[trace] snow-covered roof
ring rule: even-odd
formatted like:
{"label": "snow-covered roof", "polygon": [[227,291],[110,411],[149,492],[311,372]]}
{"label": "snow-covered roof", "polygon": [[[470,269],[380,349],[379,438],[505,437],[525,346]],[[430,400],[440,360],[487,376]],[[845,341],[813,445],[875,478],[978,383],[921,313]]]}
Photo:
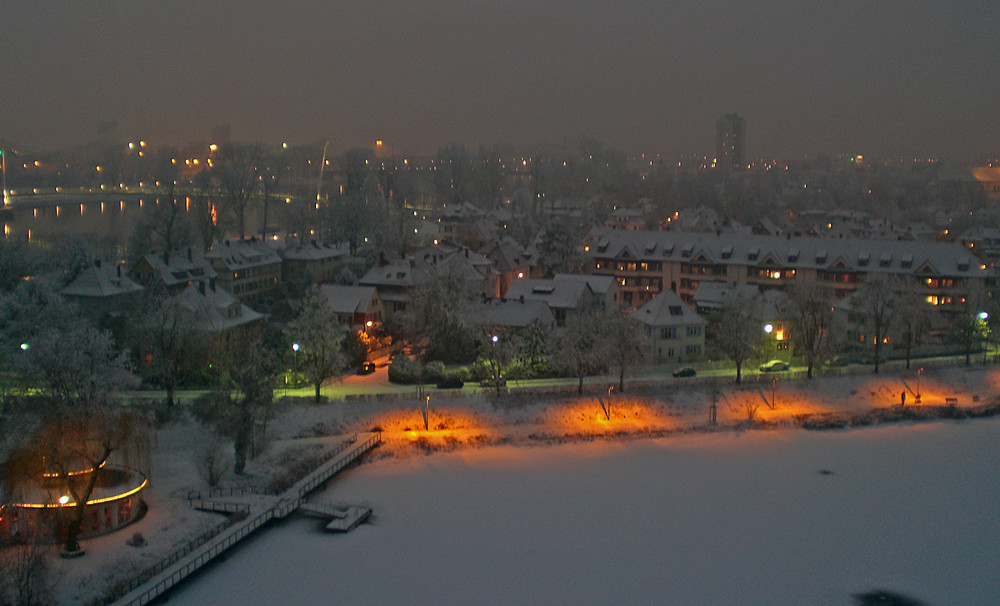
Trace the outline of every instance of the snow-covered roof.
{"label": "snow-covered roof", "polygon": [[321,285],[319,290],[334,312],[356,314],[354,313],[364,314],[378,298],[378,293],[375,287],[367,286]]}
{"label": "snow-covered roof", "polygon": [[260,320],[263,316],[238,300],[225,290],[203,282],[189,286],[176,296],[177,302],[183,309],[193,329],[210,333],[224,332]]}
{"label": "snow-covered roof", "polygon": [[616,279],[612,276],[590,274],[574,274],[558,273],[553,276],[553,280],[557,280],[578,281],[586,283],[595,294],[605,295],[612,291],[617,292]]}
{"label": "snow-covered roof", "polygon": [[480,300],[472,303],[466,310],[466,316],[469,323],[476,326],[485,327],[496,327],[523,328],[535,323],[548,328],[555,326],[555,318],[548,304],[539,300],[526,300],[522,301],[505,298]]}
{"label": "snow-covered roof", "polygon": [[338,245],[333,245],[314,242],[302,244],[284,249],[281,253],[281,257],[286,260],[303,261],[317,261],[340,258],[349,254],[349,246],[346,242]]}
{"label": "snow-covered roof", "polygon": [[99,261],[95,261],[95,263],[79,274],[72,283],[62,290],[62,295],[74,297],[109,298],[140,292],[143,288],[123,274],[121,265],[113,264],[103,264]]}
{"label": "snow-covered roof", "polygon": [[[703,232],[663,231],[635,231],[619,230],[606,233],[597,247],[590,248],[587,254],[590,258],[613,259],[625,254],[640,261],[699,263],[723,262],[728,265],[847,271],[863,271],[873,273],[916,274],[928,263],[942,275],[976,278],[987,277],[988,271],[971,262],[968,250],[958,244],[936,242],[847,238],[779,237],[763,235]],[[888,254],[892,261],[885,266],[877,261]],[[790,252],[799,252],[796,261],[789,261]],[[723,257],[723,249],[732,249],[727,255]]]}
{"label": "snow-covered roof", "polygon": [[212,263],[220,265],[230,271],[244,270],[250,268],[279,264],[281,259],[277,252],[268,246],[265,242],[255,239],[245,240],[225,241],[214,245],[204,256]]}
{"label": "snow-covered roof", "polygon": [[512,282],[506,293],[506,298],[545,301],[552,309],[575,309],[579,307],[583,298],[588,295],[593,296],[593,292],[585,281],[579,280],[531,279],[517,279]]}
{"label": "snow-covered roof", "polygon": [[672,326],[703,325],[708,323],[676,295],[672,290],[663,290],[643,306],[630,314],[631,318],[646,325],[653,326]]}
{"label": "snow-covered roof", "polygon": [[201,252],[189,249],[160,253],[143,255],[142,259],[153,271],[164,285],[169,287],[188,284],[189,282],[216,278],[217,274]]}

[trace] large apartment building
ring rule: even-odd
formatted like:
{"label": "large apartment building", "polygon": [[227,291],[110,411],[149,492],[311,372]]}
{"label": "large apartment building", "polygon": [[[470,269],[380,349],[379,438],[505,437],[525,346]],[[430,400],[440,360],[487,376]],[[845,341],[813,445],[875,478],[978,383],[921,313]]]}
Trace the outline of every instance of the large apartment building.
{"label": "large apartment building", "polygon": [[788,237],[709,232],[647,231],[610,231],[584,248],[590,271],[595,274],[613,276],[617,282],[622,303],[631,308],[641,307],[662,290],[672,290],[690,304],[700,283],[754,284],[764,289],[785,287],[798,282],[814,282],[827,287],[835,297],[842,298],[858,288],[868,279],[895,277],[923,296],[929,304],[945,306],[962,303],[974,283],[991,288],[993,271],[959,244],[916,241],[874,240],[844,238]]}

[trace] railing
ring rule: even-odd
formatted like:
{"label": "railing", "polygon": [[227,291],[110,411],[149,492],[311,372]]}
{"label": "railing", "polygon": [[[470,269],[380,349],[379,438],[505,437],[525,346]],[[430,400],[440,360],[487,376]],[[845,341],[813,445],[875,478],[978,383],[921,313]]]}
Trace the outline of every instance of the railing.
{"label": "railing", "polygon": [[[290,491],[295,490],[297,499],[302,499],[310,492],[351,463],[360,455],[381,443],[381,433],[379,431],[354,448],[333,465],[326,468],[321,468],[308,475],[293,486]],[[335,457],[331,456],[326,460],[328,461]]]}
{"label": "railing", "polygon": [[216,498],[239,496],[250,494],[267,494],[269,493],[255,487],[229,487],[225,488],[214,488],[208,491],[188,491],[185,498],[190,501],[195,500],[208,500]]}
{"label": "railing", "polygon": [[197,500],[189,500],[189,505],[194,509],[219,513],[232,514],[248,514],[250,510],[250,505],[243,503],[236,503],[225,501]]}
{"label": "railing", "polygon": [[[335,464],[308,475],[283,494],[289,494],[258,515],[239,524],[231,533],[185,564],[141,593],[121,603],[128,606],[139,606],[151,602],[195,571],[269,521],[284,518],[301,506],[306,495],[369,450],[382,442],[381,433],[376,433],[341,457]],[[121,599],[151,579],[232,527],[232,521],[215,528],[135,577],[129,582],[116,586],[103,602],[111,603]],[[199,504],[213,507],[222,506],[227,513],[240,513],[249,512],[249,506],[244,504],[225,504],[204,499],[188,499],[196,509]],[[349,446],[357,441],[357,436],[339,445],[323,462],[328,462],[342,453]],[[260,494],[252,489],[232,489],[230,496],[247,493]],[[187,495],[202,495],[193,491]]]}

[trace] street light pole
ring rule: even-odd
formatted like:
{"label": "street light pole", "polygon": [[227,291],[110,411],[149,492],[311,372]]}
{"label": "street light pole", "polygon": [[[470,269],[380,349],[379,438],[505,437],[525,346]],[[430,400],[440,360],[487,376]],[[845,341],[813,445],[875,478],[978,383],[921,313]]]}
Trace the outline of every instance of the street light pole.
{"label": "street light pole", "polygon": [[775,385],[778,378],[777,376],[773,376],[771,381],[772,385],[771,402],[771,409],[774,410],[776,406],[775,397]]}
{"label": "street light pole", "polygon": [[917,388],[915,398],[915,403],[920,405],[921,401],[921,392],[920,385],[921,375],[924,368],[920,367],[917,372]]}

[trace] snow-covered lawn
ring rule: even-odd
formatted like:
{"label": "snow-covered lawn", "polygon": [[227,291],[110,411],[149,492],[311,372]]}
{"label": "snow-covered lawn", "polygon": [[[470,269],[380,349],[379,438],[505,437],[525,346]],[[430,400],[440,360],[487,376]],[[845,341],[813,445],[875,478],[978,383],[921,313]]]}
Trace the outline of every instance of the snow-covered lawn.
{"label": "snow-covered lawn", "polygon": [[[962,595],[979,604],[999,592],[988,554],[997,550],[996,458],[997,421],[940,422],[822,433],[793,429],[793,416],[811,413],[853,414],[898,403],[901,390],[914,402],[915,376],[897,374],[832,377],[798,382],[779,378],[772,393],[770,381],[741,386],[694,383],[614,393],[609,420],[595,398],[431,394],[427,432],[418,400],[285,404],[268,427],[270,446],[248,468],[258,485],[308,470],[311,460],[355,433],[381,428],[385,442],[361,466],[334,482],[328,499],[372,502],[376,521],[341,538],[317,531],[318,521],[298,518],[268,530],[170,599],[188,603],[293,603],[316,595],[341,603],[492,603],[637,602],[674,603],[849,603],[849,594],[878,586],[894,587],[935,603],[957,603]],[[72,561],[55,560],[59,604],[86,604],[113,583],[151,565],[223,518],[188,508],[185,490],[206,488],[196,463],[210,437],[188,420],[160,429],[148,491],[149,514],[127,530],[83,542],[88,556]],[[945,397],[958,396],[960,407],[997,399],[1000,368],[942,368],[922,374],[923,402],[941,405]],[[757,404],[757,417],[772,429],[739,429],[749,404]],[[709,404],[717,402],[719,426],[706,432]],[[124,545],[133,532],[142,532],[148,544],[138,549]],[[304,592],[273,597],[264,580],[285,592]]]}

